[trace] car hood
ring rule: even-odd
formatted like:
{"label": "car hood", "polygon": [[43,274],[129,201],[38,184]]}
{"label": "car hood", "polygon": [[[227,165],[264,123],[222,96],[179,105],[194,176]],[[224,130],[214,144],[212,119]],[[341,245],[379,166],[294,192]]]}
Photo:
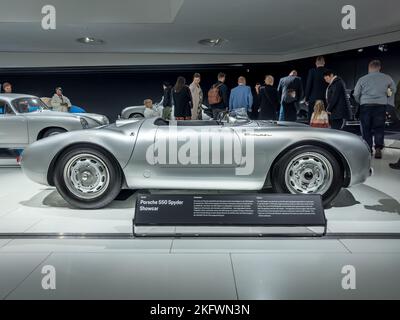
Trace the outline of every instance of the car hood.
{"label": "car hood", "polygon": [[81,116],[89,118],[101,124],[102,125],[107,125],[109,124],[109,120],[106,116],[98,114],[90,113],[82,113],[78,115]]}
{"label": "car hood", "polygon": [[94,121],[100,124],[101,125],[105,125],[109,124],[109,122],[108,118],[102,115],[89,113],[79,113],[75,114],[73,113],[61,112],[49,110],[45,110],[41,111],[37,111],[25,114],[26,115],[32,117],[30,116],[39,117],[43,117],[50,116],[48,117],[67,118],[86,118]]}
{"label": "car hood", "polygon": [[269,127],[267,128],[276,127],[296,128],[305,128],[310,126],[302,123],[294,122],[290,122],[272,121],[260,121],[262,120],[258,121],[257,122],[260,127]]}

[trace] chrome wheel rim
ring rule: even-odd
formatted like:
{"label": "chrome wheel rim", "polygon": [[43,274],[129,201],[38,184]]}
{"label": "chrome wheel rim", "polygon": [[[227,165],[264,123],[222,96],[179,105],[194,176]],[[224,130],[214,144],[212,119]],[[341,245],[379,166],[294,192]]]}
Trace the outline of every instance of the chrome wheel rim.
{"label": "chrome wheel rim", "polygon": [[64,175],[64,180],[69,191],[79,198],[88,200],[96,198],[102,195],[106,190],[110,183],[110,175],[109,170],[103,160],[96,156],[91,154],[83,154],[72,157],[67,163],[64,168],[63,177]]}
{"label": "chrome wheel rim", "polygon": [[292,194],[324,194],[328,191],[332,184],[333,178],[333,168],[330,162],[326,157],[318,153],[310,152],[301,154],[292,159],[288,165],[285,174],[285,182],[288,189]]}

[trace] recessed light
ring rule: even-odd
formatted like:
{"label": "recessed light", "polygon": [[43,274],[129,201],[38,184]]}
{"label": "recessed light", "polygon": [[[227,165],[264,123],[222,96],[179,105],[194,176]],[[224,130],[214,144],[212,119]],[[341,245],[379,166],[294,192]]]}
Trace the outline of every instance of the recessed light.
{"label": "recessed light", "polygon": [[91,37],[83,37],[76,40],[76,41],[81,43],[88,44],[104,44],[105,42],[104,40],[98,39]]}
{"label": "recessed light", "polygon": [[383,52],[387,52],[389,50],[387,45],[385,43],[384,45],[380,45],[378,48],[379,51]]}
{"label": "recessed light", "polygon": [[207,46],[211,46],[213,47],[221,45],[222,43],[228,41],[225,39],[220,38],[217,38],[213,39],[203,39],[198,42],[199,44]]}
{"label": "recessed light", "polygon": [[361,53],[365,50],[362,48],[361,48],[357,50],[359,51],[357,52]]}

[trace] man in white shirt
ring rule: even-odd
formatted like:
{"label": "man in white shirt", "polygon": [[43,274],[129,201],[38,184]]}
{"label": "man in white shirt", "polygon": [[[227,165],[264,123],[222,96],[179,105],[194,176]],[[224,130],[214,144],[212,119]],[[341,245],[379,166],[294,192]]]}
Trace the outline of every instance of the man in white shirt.
{"label": "man in white shirt", "polygon": [[54,111],[64,112],[68,112],[70,107],[71,107],[71,103],[69,99],[65,96],[63,95],[63,91],[61,87],[57,87],[56,90],[56,92],[52,98],[50,102],[50,104]]}
{"label": "man in white shirt", "polygon": [[153,101],[150,99],[146,99],[144,102],[145,109],[144,112],[144,117],[147,118],[159,117],[160,115],[158,111],[153,108]]}

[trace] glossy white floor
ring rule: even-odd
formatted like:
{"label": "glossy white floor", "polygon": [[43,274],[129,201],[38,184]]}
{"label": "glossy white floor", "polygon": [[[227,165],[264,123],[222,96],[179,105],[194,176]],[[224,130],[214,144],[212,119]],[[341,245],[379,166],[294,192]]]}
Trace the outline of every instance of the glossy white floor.
{"label": "glossy white floor", "polygon": [[[87,299],[91,298],[138,299],[312,299],[335,298],[351,299],[370,298],[400,299],[400,278],[398,272],[400,265],[400,240],[302,239],[131,239],[127,240],[15,239],[0,238],[0,299]],[[17,168],[0,168],[0,233],[131,233],[131,220],[133,216],[133,198],[123,201],[116,201],[106,209],[87,212],[70,209],[54,190],[37,185],[27,180]],[[353,232],[400,233],[400,171],[389,170],[387,164],[400,158],[400,150],[386,150],[385,160],[373,162],[376,173],[365,185],[358,186],[342,193],[333,207],[327,211],[330,232]],[[356,270],[356,290],[343,291],[341,283],[344,276],[341,272],[344,265],[353,265]],[[54,266],[56,271],[56,290],[43,290],[41,283],[43,275],[42,268],[47,265]]]}

